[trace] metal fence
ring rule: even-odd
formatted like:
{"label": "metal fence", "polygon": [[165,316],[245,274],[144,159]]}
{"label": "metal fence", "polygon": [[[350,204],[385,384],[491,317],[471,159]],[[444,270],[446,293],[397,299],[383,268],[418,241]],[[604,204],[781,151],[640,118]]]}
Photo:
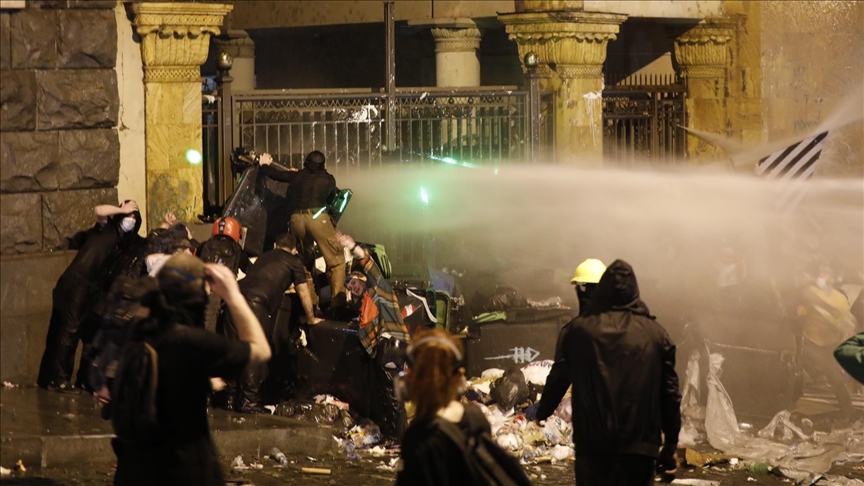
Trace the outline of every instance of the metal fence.
{"label": "metal fence", "polygon": [[473,91],[459,90],[405,90],[397,93],[395,103],[396,147],[386,147],[387,96],[382,93],[347,91],[336,93],[278,93],[258,92],[234,96],[235,144],[266,151],[283,164],[298,168],[305,153],[315,150],[323,151],[333,171],[348,172],[396,162],[431,163],[442,160],[464,162],[477,165],[491,165],[526,160],[528,138],[527,91],[490,89]]}
{"label": "metal fence", "polygon": [[686,125],[685,102],[685,87],[674,75],[637,75],[624,78],[606,81],[611,87],[603,90],[604,156],[622,165],[646,162],[655,163],[669,163],[676,159],[683,158],[686,152],[686,133],[680,126]]}

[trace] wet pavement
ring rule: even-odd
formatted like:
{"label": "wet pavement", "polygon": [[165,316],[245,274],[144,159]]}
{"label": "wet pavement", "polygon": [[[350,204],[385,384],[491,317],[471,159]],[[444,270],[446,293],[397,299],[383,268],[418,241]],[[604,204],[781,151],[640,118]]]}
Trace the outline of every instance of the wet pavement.
{"label": "wet pavement", "polygon": [[[11,469],[20,458],[28,471],[0,478],[0,484],[37,486],[72,485],[111,485],[114,471],[114,456],[110,448],[111,426],[99,417],[99,405],[94,398],[86,395],[71,396],[48,392],[31,387],[5,389],[0,392],[0,465]],[[223,455],[222,462],[231,484],[278,485],[304,484],[315,485],[386,485],[395,482],[394,456],[372,457],[362,451],[360,459],[349,458],[333,440],[334,429],[276,416],[231,414],[217,410],[210,413],[214,439]],[[727,463],[703,468],[682,466],[677,478],[719,481],[721,485],[749,485],[753,483],[771,485],[792,484],[791,480],[777,476],[752,473],[740,466],[734,468]],[[526,465],[526,470],[536,485],[573,485],[573,461],[569,460],[552,464]],[[800,401],[796,408],[798,412],[812,417],[818,429],[822,415],[833,408],[831,401],[819,396],[811,396]],[[828,474],[864,481],[864,463],[834,465]],[[286,453],[290,463],[283,468],[264,454],[275,446]],[[241,454],[246,465],[260,464],[262,469],[232,470],[230,466],[236,454]],[[330,475],[312,475],[301,472],[302,467],[329,469]]]}

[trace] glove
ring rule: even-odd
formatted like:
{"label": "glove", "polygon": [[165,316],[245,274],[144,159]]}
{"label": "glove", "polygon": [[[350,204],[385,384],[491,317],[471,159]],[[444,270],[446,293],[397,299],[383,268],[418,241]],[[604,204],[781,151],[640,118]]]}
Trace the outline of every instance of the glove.
{"label": "glove", "polygon": [[537,415],[539,407],[539,403],[533,403],[526,409],[524,413],[525,417],[528,421],[537,421]]}

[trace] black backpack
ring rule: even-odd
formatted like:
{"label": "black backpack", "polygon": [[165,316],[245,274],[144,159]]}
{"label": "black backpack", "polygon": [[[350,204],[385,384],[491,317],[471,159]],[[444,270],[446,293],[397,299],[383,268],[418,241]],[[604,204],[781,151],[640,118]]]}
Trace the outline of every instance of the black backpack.
{"label": "black backpack", "polygon": [[199,258],[206,263],[218,263],[223,265],[230,269],[236,274],[240,266],[243,251],[239,244],[229,237],[224,235],[215,235],[203,243],[200,251]]}
{"label": "black backpack", "polygon": [[146,445],[158,443],[165,437],[164,429],[160,426],[157,413],[156,400],[158,385],[158,354],[151,344],[145,341],[133,341],[127,343],[124,347],[111,393],[112,397],[110,414],[114,430],[118,439],[124,442],[139,445]]}
{"label": "black backpack", "polygon": [[[443,418],[439,417],[433,421],[441,431],[461,449],[472,478],[471,484],[480,485],[509,486],[530,486],[531,482],[517,459],[499,446],[484,428],[472,426],[472,430],[465,431],[457,425]],[[468,424],[477,424],[482,418],[482,413],[476,407],[469,405],[464,408]],[[471,418],[475,414],[480,414],[479,418]]]}

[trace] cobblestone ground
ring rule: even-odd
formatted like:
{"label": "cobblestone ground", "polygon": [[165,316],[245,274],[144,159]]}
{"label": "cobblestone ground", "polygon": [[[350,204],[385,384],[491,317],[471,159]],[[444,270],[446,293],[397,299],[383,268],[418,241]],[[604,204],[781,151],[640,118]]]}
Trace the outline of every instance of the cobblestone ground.
{"label": "cobblestone ground", "polygon": [[[277,467],[275,462],[266,458],[259,460],[264,467],[259,470],[231,471],[227,468],[233,458],[223,458],[223,465],[228,473],[229,485],[275,486],[280,485],[343,485],[376,486],[392,485],[395,478],[395,471],[385,467],[391,458],[370,458],[352,459],[342,456],[316,457],[314,461],[305,456],[290,454],[288,467]],[[69,486],[88,485],[99,486],[112,484],[113,466],[103,465],[78,468],[52,469],[15,476],[0,478],[0,484],[27,486]],[[731,470],[727,467],[720,466],[706,469],[681,468],[677,478],[696,478],[720,481],[721,486],[782,485],[792,484],[791,480],[771,475],[754,475],[742,470]],[[572,461],[564,463],[539,465],[526,467],[535,485],[574,485]],[[864,480],[864,466],[856,463],[833,467],[829,474]],[[315,475],[301,473],[302,467],[330,469],[330,475]],[[253,458],[253,454],[243,457],[247,465]]]}

